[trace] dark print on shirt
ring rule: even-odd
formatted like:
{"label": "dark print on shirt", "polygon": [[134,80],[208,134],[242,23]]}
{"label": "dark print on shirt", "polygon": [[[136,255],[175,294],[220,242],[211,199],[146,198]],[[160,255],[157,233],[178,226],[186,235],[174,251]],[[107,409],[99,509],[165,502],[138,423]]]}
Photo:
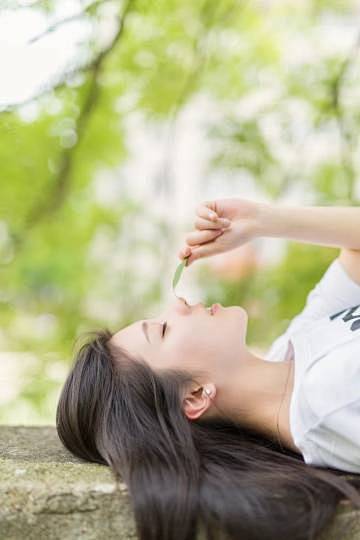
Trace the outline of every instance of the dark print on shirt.
{"label": "dark print on shirt", "polygon": [[333,320],[341,315],[345,313],[345,314],[342,318],[343,322],[353,321],[350,327],[351,331],[359,330],[360,328],[360,312],[356,314],[356,310],[360,307],[360,303],[358,305],[348,308],[330,316],[330,320]]}

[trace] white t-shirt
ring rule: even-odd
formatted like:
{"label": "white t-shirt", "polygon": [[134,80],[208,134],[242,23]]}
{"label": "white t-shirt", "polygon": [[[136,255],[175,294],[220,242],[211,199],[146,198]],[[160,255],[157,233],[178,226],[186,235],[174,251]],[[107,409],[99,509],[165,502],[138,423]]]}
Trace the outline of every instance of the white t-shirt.
{"label": "white t-shirt", "polygon": [[308,295],[305,306],[301,313],[293,318],[285,332],[275,340],[265,356],[266,361],[283,361],[290,341],[294,349],[294,387],[290,403],[290,429],[296,446],[301,450],[305,463],[322,467],[330,467],[351,472],[360,473],[360,286],[349,277],[339,260],[335,259],[330,265],[319,282]]}

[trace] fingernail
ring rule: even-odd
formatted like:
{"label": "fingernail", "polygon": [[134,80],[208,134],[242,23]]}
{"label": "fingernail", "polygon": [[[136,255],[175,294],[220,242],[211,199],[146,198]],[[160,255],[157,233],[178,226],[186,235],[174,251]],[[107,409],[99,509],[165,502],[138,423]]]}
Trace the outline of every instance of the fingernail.
{"label": "fingernail", "polygon": [[213,212],[209,212],[209,214],[208,214],[210,218],[216,218],[217,216],[217,214]]}
{"label": "fingernail", "polygon": [[225,218],[223,218],[222,221],[224,225],[229,225],[231,223],[229,219]]}

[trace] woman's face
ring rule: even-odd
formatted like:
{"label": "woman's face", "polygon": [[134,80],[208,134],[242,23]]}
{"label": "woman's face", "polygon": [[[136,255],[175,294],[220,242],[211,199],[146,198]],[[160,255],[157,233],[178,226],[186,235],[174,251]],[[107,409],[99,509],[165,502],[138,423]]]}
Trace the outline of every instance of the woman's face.
{"label": "woman's face", "polygon": [[[214,315],[200,303],[194,306],[188,305],[184,299],[178,299],[165,310],[158,317],[137,321],[122,329],[113,335],[111,342],[122,347],[136,356],[140,355],[153,369],[166,369],[170,368],[200,371],[210,374],[214,381],[220,382],[226,374],[230,374],[233,367],[238,367],[245,349],[247,321],[247,312],[241,307],[237,306],[225,307],[219,306]],[[165,320],[167,324],[164,337],[162,325]]]}

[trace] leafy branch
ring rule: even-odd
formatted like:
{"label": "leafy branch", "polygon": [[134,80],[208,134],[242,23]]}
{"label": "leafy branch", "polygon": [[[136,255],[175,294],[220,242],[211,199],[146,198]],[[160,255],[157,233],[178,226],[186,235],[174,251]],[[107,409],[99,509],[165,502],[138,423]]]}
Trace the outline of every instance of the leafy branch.
{"label": "leafy branch", "polygon": [[[36,225],[49,215],[58,209],[62,204],[70,187],[71,175],[75,152],[80,142],[98,101],[100,93],[100,88],[99,81],[105,60],[117,44],[119,43],[124,32],[126,18],[130,11],[134,0],[128,0],[121,17],[118,28],[113,38],[107,47],[93,60],[90,75],[89,88],[76,122],[75,130],[77,136],[76,143],[70,148],[65,149],[62,155],[58,172],[54,184],[54,186],[46,200],[42,200],[35,204],[26,218],[25,227],[26,235]],[[24,239],[24,235],[16,238],[17,249]]]}
{"label": "leafy branch", "polygon": [[33,44],[47,35],[57,30],[62,26],[84,17],[84,15],[90,14],[94,11],[100,6],[107,2],[113,0],[97,0],[87,6],[81,11],[77,13],[68,16],[60,20],[55,22],[51,25],[45,30],[39,34],[30,39],[26,44]]}
{"label": "leafy branch", "polygon": [[[63,72],[58,76],[52,77],[48,83],[42,89],[23,101],[15,103],[10,103],[6,105],[0,105],[0,113],[10,113],[22,107],[39,99],[45,95],[61,89],[66,86],[68,82],[78,75],[81,74],[94,71],[99,60],[103,54],[107,55],[116,43],[112,41],[109,46],[102,50],[89,61]],[[61,25],[69,22],[83,16],[86,13],[88,13],[94,10],[102,4],[112,0],[97,0],[86,7],[81,13],[70,16],[55,23],[42,33],[36,36],[29,41],[30,45],[33,42],[38,40],[56,29]],[[126,12],[126,7],[124,13]]]}

